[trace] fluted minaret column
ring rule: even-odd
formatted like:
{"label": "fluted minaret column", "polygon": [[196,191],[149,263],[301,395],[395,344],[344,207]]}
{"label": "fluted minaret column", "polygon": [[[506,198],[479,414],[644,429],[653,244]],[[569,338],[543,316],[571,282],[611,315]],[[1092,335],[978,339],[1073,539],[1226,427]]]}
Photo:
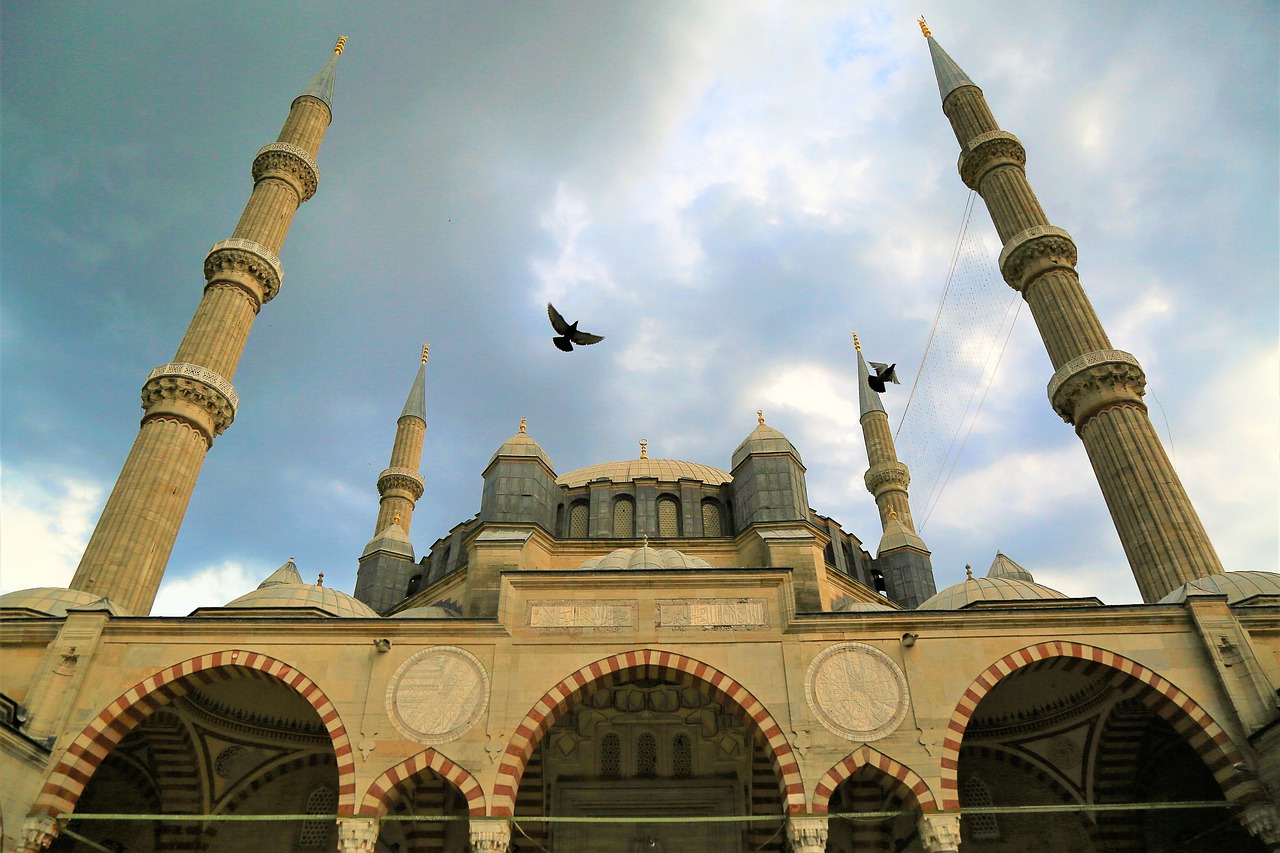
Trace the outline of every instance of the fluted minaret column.
{"label": "fluted minaret column", "polygon": [[205,456],[214,439],[232,423],[239,400],[231,383],[257,311],[278,292],[283,275],[278,255],[298,206],[313,196],[320,180],[315,158],[330,120],[337,59],[345,43],[344,36],[334,48],[334,55],[293,104],[277,141],[262,148],[253,162],[254,189],[231,238],[216,243],[204,260],[205,292],[173,361],[153,369],[142,390],[143,417],[138,435],[70,585],[105,596],[136,615],[149,613]]}
{"label": "fluted minaret column", "polygon": [[916,532],[908,500],[908,489],[910,478],[908,467],[898,460],[889,420],[879,395],[869,384],[870,373],[862,353],[856,331],[853,336],[858,362],[860,423],[862,428],[869,466],[864,476],[865,486],[874,497],[878,508],[883,530],[888,524],[892,513],[911,534]]}
{"label": "fluted minaret column", "polygon": [[420,367],[399,418],[389,466],[380,473],[377,483],[380,499],[379,511],[374,533],[375,537],[393,522],[397,522],[405,533],[409,533],[415,504],[424,492],[424,482],[419,470],[425,433],[425,367],[430,346],[424,346]]}
{"label": "fluted minaret column", "polygon": [[1052,406],[1065,421],[1073,425],[1087,452],[1144,601],[1153,602],[1186,582],[1222,571],[1221,563],[1150,421],[1144,404],[1145,376],[1134,355],[1113,348],[1075,273],[1076,247],[1067,231],[1050,224],[1025,176],[1025,150],[1017,138],[999,128],[980,90],[936,43],[921,20],[928,41],[945,113],[961,146],[959,170],[964,183],[983,197],[1004,246],[999,260],[1003,277],[1028,303],[1055,371],[1047,389]]}

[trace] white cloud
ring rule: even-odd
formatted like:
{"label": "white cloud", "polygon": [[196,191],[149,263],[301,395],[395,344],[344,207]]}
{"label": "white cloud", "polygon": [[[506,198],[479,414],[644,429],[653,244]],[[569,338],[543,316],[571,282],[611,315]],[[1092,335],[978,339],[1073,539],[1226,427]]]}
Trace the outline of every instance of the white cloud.
{"label": "white cloud", "polygon": [[73,575],[102,505],[103,489],[98,484],[68,475],[32,475],[8,465],[0,473],[3,489],[0,493],[0,592],[43,586],[65,586]]}
{"label": "white cloud", "polygon": [[[1021,452],[1004,455],[977,470],[952,479],[929,519],[929,524],[958,529],[973,528],[997,512],[1007,522],[1021,522],[1039,518],[1046,519],[1063,512],[1065,506],[1096,499],[1097,489],[1085,455],[1079,448],[1068,444],[1037,452]],[[920,507],[915,512],[923,515],[926,508]]]}
{"label": "white cloud", "polygon": [[591,250],[582,245],[582,235],[594,223],[585,198],[560,182],[557,187],[555,198],[551,206],[539,220],[541,226],[557,243],[559,254],[554,260],[532,259],[530,267],[542,284],[539,294],[539,301],[555,302],[579,286],[586,285],[614,290],[614,282],[610,271]]}
{"label": "white cloud", "polygon": [[152,616],[186,616],[198,607],[218,607],[254,589],[271,570],[258,567],[248,567],[231,559],[221,563],[199,569],[183,577],[170,579],[163,582],[151,611]]}

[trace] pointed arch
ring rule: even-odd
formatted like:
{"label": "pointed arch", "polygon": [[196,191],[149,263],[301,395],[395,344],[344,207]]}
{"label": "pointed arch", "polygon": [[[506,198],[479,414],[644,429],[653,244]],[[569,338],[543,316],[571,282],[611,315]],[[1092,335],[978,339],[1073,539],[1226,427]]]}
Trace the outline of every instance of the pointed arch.
{"label": "pointed arch", "polygon": [[482,788],[471,773],[434,749],[428,748],[386,770],[370,786],[362,799],[358,815],[380,817],[386,814],[392,803],[390,794],[399,783],[425,770],[431,770],[451,784],[466,798],[470,816],[483,816],[485,812],[485,800]]}
{"label": "pointed arch", "polygon": [[904,765],[865,744],[829,769],[820,780],[816,787],[811,810],[812,814],[827,814],[831,796],[839,785],[863,766],[871,765],[886,775],[899,781],[910,793],[917,807],[925,812],[938,811],[938,802],[933,792],[919,775]]}
{"label": "pointed arch", "polygon": [[805,810],[804,789],[795,755],[780,726],[761,702],[733,679],[705,663],[679,654],[655,649],[639,649],[618,654],[592,663],[574,672],[541,697],[517,726],[504,754],[493,788],[491,816],[511,818],[517,789],[527,762],[541,738],[563,713],[593,688],[637,678],[660,678],[705,688],[714,700],[725,702],[726,710],[737,715],[758,737],[776,773],[787,814],[803,814]]}
{"label": "pointed arch", "polygon": [[958,809],[958,765],[961,742],[968,724],[982,699],[1003,679],[1024,666],[1050,658],[1071,658],[1083,661],[1094,669],[1109,668],[1114,685],[1128,691],[1136,684],[1143,685],[1134,696],[1173,727],[1196,752],[1215,777],[1227,801],[1249,802],[1263,795],[1253,775],[1235,768],[1243,759],[1225,731],[1199,704],[1162,676],[1130,659],[1105,649],[1068,641],[1051,641],[1025,647],[1009,654],[992,664],[969,685],[951,715],[941,755],[941,783],[944,811]]}
{"label": "pointed arch", "polygon": [[312,680],[288,664],[260,653],[244,650],[228,649],[199,656],[163,669],[136,683],[102,710],[74,739],[48,777],[31,812],[52,816],[72,812],[93,773],[118,742],[156,709],[195,688],[217,681],[245,675],[278,681],[291,688],[312,706],[330,736],[338,768],[338,813],[349,815],[354,811],[355,767],[349,737],[334,705]]}

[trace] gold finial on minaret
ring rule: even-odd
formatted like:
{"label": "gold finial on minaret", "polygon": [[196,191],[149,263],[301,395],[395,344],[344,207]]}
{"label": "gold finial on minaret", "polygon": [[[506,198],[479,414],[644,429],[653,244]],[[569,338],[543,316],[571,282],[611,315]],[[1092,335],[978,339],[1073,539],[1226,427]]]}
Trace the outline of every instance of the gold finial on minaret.
{"label": "gold finial on minaret", "polygon": [[764,425],[765,421],[762,410],[757,410],[758,422],[759,425]]}
{"label": "gold finial on minaret", "polygon": [[860,343],[856,331],[851,332],[855,348],[856,351],[861,352]]}
{"label": "gold finial on minaret", "polygon": [[895,510],[892,506],[889,507],[888,516],[890,520],[897,520],[897,515]]}
{"label": "gold finial on minaret", "polygon": [[401,520],[401,515],[397,512],[393,517],[393,524],[399,525]]}
{"label": "gold finial on minaret", "polygon": [[640,459],[648,459],[647,450],[648,440],[643,438],[639,440],[640,452]]}
{"label": "gold finial on minaret", "polygon": [[429,351],[429,344],[424,344],[423,346],[421,358],[421,363],[425,365],[427,363]]}
{"label": "gold finial on minaret", "polygon": [[334,49],[334,55],[340,55],[343,53],[348,36],[344,35],[339,38],[336,43]]}
{"label": "gold finial on minaret", "polygon": [[918,19],[918,23],[925,38],[931,37],[931,32],[923,16]]}
{"label": "gold finial on minaret", "polygon": [[527,425],[526,427],[527,417],[521,417],[520,422],[519,431],[522,435],[527,433]]}

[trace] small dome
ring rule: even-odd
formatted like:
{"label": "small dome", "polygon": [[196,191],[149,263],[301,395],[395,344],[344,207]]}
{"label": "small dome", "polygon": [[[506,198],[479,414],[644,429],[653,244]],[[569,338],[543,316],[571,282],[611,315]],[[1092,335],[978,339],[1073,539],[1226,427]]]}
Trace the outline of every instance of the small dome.
{"label": "small dome", "polygon": [[885,526],[883,535],[877,550],[877,558],[889,552],[906,547],[929,553],[921,537],[907,528],[890,509],[890,518]]}
{"label": "small dome", "polygon": [[260,588],[239,597],[224,606],[231,608],[263,608],[314,607],[341,618],[379,618],[377,613],[364,603],[341,591],[317,585],[303,584],[282,584]]}
{"label": "small dome", "polygon": [[972,578],[948,587],[922,602],[917,609],[922,610],[958,610],[975,601],[1008,601],[1066,599],[1066,595],[1060,592],[1033,582],[1002,578]]}
{"label": "small dome", "polygon": [[486,469],[500,458],[535,458],[542,462],[548,469],[554,471],[551,460],[535,440],[525,432],[523,424],[521,430],[502,444],[490,459]]}
{"label": "small dome", "polygon": [[1188,595],[1202,594],[1225,595],[1229,605],[1259,595],[1280,595],[1280,574],[1261,571],[1230,571],[1201,578],[1179,587],[1161,599],[1158,603],[1179,603],[1185,601]]}
{"label": "small dome", "polygon": [[398,523],[394,521],[388,525],[367,544],[360,556],[361,561],[368,556],[380,551],[403,557],[412,562],[414,558],[414,551],[408,535]]}
{"label": "small dome", "polygon": [[458,614],[444,607],[437,605],[431,605],[412,608],[393,614],[388,618],[429,619],[457,618]]}
{"label": "small dome", "polygon": [[631,482],[639,478],[654,478],[661,482],[675,482],[681,479],[691,479],[707,485],[719,486],[732,481],[730,473],[710,466],[673,459],[638,458],[629,460],[602,463],[574,470],[558,478],[557,485],[570,488],[583,486],[595,480],[604,479],[619,483]]}
{"label": "small dome", "polygon": [[794,457],[797,462],[803,465],[800,454],[783,433],[767,425],[762,420],[733,453],[731,460],[731,469],[736,469],[749,455],[758,454],[786,453]]}
{"label": "small dome", "polygon": [[264,589],[273,586],[288,584],[301,585],[303,582],[292,557],[288,561],[259,584],[258,589]]}
{"label": "small dome", "polygon": [[588,560],[581,565],[579,569],[598,570],[645,569],[711,568],[710,564],[700,558],[692,557],[673,549],[656,550],[646,545],[638,549],[618,549],[603,557],[599,557]]}
{"label": "small dome", "polygon": [[1000,578],[1030,582],[1034,582],[1034,578],[1031,572],[998,550],[987,574],[987,578]]}
{"label": "small dome", "polygon": [[129,612],[105,598],[87,591],[57,587],[40,587],[10,592],[0,596],[0,609],[12,608],[33,610],[56,617],[65,617],[69,610],[104,609],[114,616],[131,616]]}

